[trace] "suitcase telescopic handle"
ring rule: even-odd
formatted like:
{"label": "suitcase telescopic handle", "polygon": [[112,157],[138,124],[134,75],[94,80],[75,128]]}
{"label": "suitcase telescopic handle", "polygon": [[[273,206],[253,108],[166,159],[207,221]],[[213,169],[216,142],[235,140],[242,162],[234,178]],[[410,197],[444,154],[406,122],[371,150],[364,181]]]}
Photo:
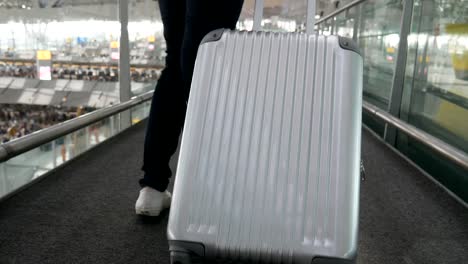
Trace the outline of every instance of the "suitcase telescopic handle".
{"label": "suitcase telescopic handle", "polygon": [[307,3],[307,9],[306,28],[306,33],[310,35],[314,34],[315,32],[314,27],[315,29],[315,16],[316,4],[316,0],[308,0]]}

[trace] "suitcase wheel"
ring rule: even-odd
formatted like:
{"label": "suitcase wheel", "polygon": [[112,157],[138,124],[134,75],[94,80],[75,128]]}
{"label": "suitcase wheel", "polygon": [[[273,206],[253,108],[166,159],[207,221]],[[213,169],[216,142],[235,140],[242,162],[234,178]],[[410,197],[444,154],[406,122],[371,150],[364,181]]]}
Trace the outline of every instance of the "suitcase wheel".
{"label": "suitcase wheel", "polygon": [[171,251],[170,254],[170,260],[171,264],[190,264],[192,263],[190,254],[186,252],[176,251]]}

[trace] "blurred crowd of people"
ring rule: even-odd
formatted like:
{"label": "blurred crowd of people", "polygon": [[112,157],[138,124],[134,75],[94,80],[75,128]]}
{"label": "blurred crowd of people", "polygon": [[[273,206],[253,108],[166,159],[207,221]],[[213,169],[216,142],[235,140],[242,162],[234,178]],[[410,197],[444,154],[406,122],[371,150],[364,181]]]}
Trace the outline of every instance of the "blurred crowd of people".
{"label": "blurred crowd of people", "polygon": [[161,72],[153,69],[151,70],[133,70],[131,73],[131,80],[135,82],[142,82],[144,83],[153,81],[158,80]]}
{"label": "blurred crowd of people", "polygon": [[[85,114],[94,111],[94,108],[86,108],[82,107],[65,109],[49,106],[44,106],[0,104],[0,144],[8,142],[34,132],[65,121]],[[69,137],[66,144],[66,137],[56,138],[55,143],[60,152],[61,162],[65,162],[69,158],[73,157],[85,151],[89,144],[98,144],[100,141],[100,131],[105,138],[109,137],[110,130],[108,128],[108,119],[93,124],[86,128],[89,132],[89,137],[85,137],[85,129],[78,130]],[[50,151],[52,147],[50,143],[39,146],[42,151]]]}
{"label": "blurred crowd of people", "polygon": [[[76,68],[72,67],[59,67],[57,68],[53,68],[51,74],[53,79],[82,80],[109,82],[118,82],[119,78],[119,73],[117,67],[80,67]],[[32,78],[36,78],[37,74],[35,65],[31,66],[7,64],[0,64],[0,77],[13,77]],[[156,80],[159,78],[160,72],[154,69],[132,69],[131,74],[131,80],[135,82],[148,82]]]}
{"label": "blurred crowd of people", "polygon": [[36,78],[36,68],[33,66],[26,66],[22,65],[20,66],[9,64],[0,64],[0,77],[6,76],[7,77],[15,77],[32,78]]}
{"label": "blurred crowd of people", "polygon": [[119,77],[118,74],[118,70],[115,68],[91,68],[89,67],[85,69],[81,68],[65,68],[62,67],[58,68],[54,68],[52,71],[52,78],[55,79],[81,80],[95,81],[110,82],[117,82]]}
{"label": "blurred crowd of people", "polygon": [[76,116],[76,112],[75,111],[60,109],[50,106],[19,105],[2,104],[0,107],[0,137],[1,143],[5,143],[11,140],[18,138],[36,131],[70,119]]}

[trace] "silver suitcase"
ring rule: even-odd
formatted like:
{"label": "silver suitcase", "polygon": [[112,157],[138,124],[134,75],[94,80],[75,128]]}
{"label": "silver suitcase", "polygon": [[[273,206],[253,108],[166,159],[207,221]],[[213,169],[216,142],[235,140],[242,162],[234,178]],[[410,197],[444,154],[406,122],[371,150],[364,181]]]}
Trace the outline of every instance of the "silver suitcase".
{"label": "silver suitcase", "polygon": [[178,165],[168,229],[168,235],[172,263],[190,263],[193,255],[208,259],[227,259],[244,262],[279,263],[352,263],[356,256],[358,228],[358,203],[360,176],[361,113],[362,99],[362,58],[352,40],[335,36],[320,36],[295,33],[242,32],[223,30],[216,30],[207,35],[200,46],[196,61]]}

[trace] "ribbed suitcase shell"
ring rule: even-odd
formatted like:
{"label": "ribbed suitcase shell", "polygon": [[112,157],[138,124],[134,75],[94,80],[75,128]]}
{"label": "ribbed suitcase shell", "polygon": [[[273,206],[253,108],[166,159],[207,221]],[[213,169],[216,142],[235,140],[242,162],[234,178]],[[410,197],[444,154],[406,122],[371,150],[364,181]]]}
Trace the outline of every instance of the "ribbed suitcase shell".
{"label": "ribbed suitcase shell", "polygon": [[201,44],[196,61],[178,165],[168,231],[168,236],[172,251],[189,251],[206,257],[280,263],[311,263],[312,259],[319,257],[351,259],[355,258],[357,243],[362,91],[362,57],[356,52],[341,47],[349,42],[335,36],[321,36],[291,33],[216,31]]}

